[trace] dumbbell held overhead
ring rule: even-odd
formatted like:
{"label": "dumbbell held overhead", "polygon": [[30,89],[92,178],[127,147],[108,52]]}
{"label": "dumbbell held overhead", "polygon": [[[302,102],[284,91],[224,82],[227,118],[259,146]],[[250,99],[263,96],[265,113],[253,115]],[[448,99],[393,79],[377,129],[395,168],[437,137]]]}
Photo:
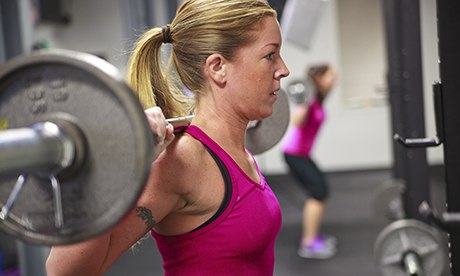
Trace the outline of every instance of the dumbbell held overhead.
{"label": "dumbbell held overhead", "polygon": [[[151,164],[159,153],[144,113],[138,101],[116,68],[104,60],[88,54],[64,50],[47,50],[16,58],[4,66],[0,72],[0,147],[0,229],[27,242],[45,245],[74,243],[93,237],[111,228],[133,207],[143,188],[151,168]],[[264,141],[250,138],[254,136],[248,128],[247,148],[255,154],[263,152],[278,142],[288,125],[289,113],[286,97],[275,105],[274,115],[268,119],[275,119],[277,126],[273,125],[272,140]],[[184,130],[194,116],[167,119],[175,128],[175,132]],[[267,128],[263,119],[258,128],[252,130],[256,136]]]}

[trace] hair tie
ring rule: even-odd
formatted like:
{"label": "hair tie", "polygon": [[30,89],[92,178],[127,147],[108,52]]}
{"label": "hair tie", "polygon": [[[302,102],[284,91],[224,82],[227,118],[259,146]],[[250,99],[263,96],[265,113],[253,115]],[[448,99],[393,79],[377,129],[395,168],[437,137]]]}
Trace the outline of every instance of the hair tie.
{"label": "hair tie", "polygon": [[162,26],[162,32],[163,38],[162,42],[166,44],[167,43],[171,43],[171,39],[170,26],[169,24]]}

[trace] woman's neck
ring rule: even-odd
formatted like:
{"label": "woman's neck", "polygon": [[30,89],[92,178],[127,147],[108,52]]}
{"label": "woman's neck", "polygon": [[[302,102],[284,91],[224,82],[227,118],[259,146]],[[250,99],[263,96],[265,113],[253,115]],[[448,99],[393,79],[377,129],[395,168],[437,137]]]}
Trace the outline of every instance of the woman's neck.
{"label": "woman's neck", "polygon": [[199,105],[197,105],[195,117],[192,121],[193,124],[198,126],[227,151],[232,152],[237,152],[244,151],[244,145],[246,129],[247,124],[240,120],[233,114],[224,110],[220,110],[216,108],[216,105],[205,105],[201,100]]}

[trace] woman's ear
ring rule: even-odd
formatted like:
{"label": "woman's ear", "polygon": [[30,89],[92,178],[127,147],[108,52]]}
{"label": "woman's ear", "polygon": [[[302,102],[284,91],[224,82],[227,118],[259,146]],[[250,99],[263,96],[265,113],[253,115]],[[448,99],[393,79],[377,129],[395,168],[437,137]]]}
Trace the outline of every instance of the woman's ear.
{"label": "woman's ear", "polygon": [[206,59],[205,70],[205,71],[211,80],[212,80],[219,85],[222,85],[226,83],[226,75],[227,61],[222,55],[218,54],[212,54]]}

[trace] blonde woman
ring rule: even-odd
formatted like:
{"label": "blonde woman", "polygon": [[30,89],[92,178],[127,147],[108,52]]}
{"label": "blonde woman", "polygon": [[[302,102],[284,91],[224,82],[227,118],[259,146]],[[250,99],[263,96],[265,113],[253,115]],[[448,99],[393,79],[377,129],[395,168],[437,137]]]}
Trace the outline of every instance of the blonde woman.
{"label": "blonde woman", "polygon": [[[272,275],[274,270],[274,244],[281,225],[281,212],[276,198],[258,168],[254,158],[244,147],[246,127],[249,121],[263,119],[271,115],[281,81],[289,72],[280,55],[281,35],[275,12],[265,0],[186,0],[179,8],[171,24],[147,31],[135,47],[128,69],[128,80],[146,109],[158,105],[166,117],[182,116],[192,112],[196,115],[184,134],[176,136],[152,165],[152,172],[136,207],[111,231],[95,239],[74,245],[53,248],[47,262],[48,275],[101,275],[127,250],[149,231],[155,239],[163,259],[165,275]],[[163,44],[171,44],[170,64],[165,71],[161,66],[160,51]],[[193,102],[182,94],[179,83],[194,94]]]}

